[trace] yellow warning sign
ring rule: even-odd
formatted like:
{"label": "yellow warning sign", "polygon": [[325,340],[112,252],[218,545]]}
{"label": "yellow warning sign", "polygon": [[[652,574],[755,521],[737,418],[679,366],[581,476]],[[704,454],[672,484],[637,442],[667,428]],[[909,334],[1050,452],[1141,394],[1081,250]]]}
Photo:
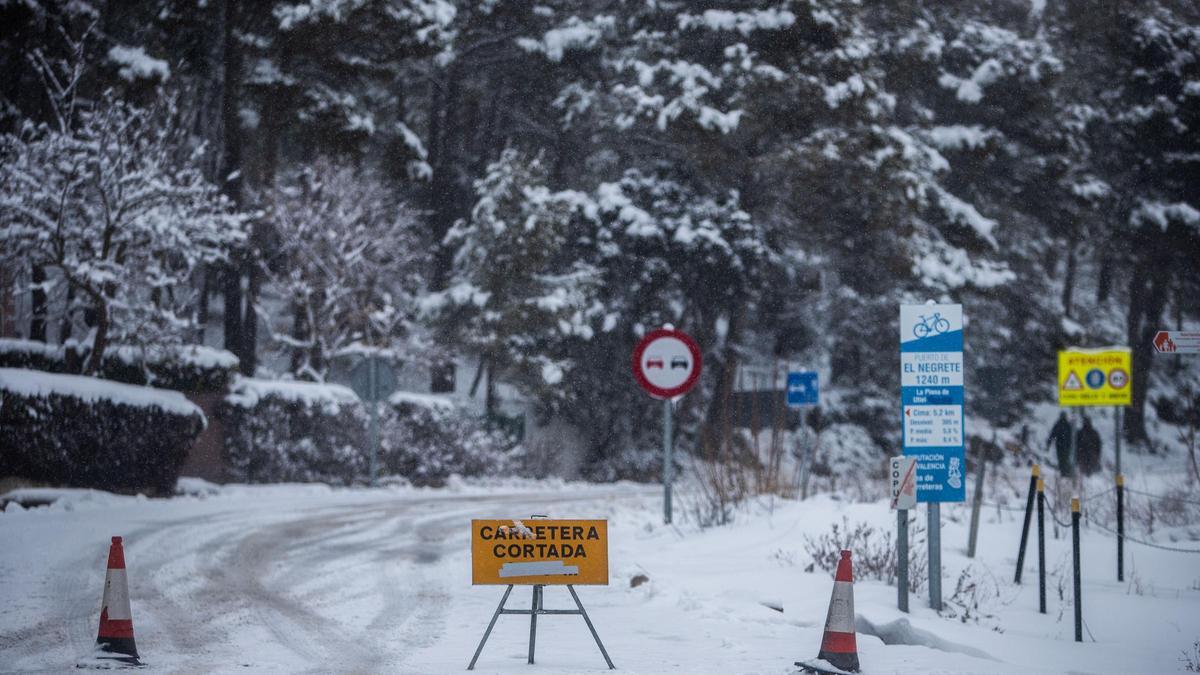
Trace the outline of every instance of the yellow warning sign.
{"label": "yellow warning sign", "polygon": [[532,519],[528,520],[471,520],[472,583],[476,585],[569,585],[608,585],[608,545],[606,520],[566,520]]}
{"label": "yellow warning sign", "polygon": [[1060,406],[1120,406],[1131,405],[1131,352],[1125,346],[1091,350],[1075,349],[1058,352],[1058,397]]}

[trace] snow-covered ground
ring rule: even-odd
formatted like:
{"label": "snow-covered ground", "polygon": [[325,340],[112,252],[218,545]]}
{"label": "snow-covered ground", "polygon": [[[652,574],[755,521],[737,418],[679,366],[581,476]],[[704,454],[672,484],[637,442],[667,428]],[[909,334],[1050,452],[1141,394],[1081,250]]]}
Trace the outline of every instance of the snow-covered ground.
{"label": "snow-covered ground", "polygon": [[[824,495],[805,501],[761,501],[739,512],[733,525],[713,528],[662,525],[659,491],[654,487],[533,482],[423,489],[332,489],[320,486],[227,487],[169,500],[150,500],[87,492],[69,494],[53,506],[0,512],[0,671],[68,672],[94,642],[109,536],[124,535],[138,648],[153,672],[351,672],[450,673],[464,670],[503,591],[498,587],[471,587],[467,521],[473,517],[608,517],[612,585],[577,589],[619,670],[634,673],[791,673],[793,661],[816,657],[832,585],[830,574],[810,566],[804,539],[828,532],[831,524],[866,522],[885,532],[895,528],[895,515],[884,502],[850,503]],[[998,589],[997,597],[984,596],[978,621],[936,615],[922,593],[911,596],[911,615],[896,610],[896,589],[880,581],[859,579],[855,587],[860,657],[864,673],[1152,673],[1180,671],[1200,634],[1200,556],[1129,544],[1126,583],[1115,581],[1115,544],[1110,535],[1092,526],[1083,536],[1085,643],[1073,642],[1068,532],[1048,539],[1049,612],[1037,613],[1036,549],[1030,548],[1022,587],[1012,583],[1021,513],[990,506],[983,511],[978,558],[965,557],[969,507],[944,508],[944,591],[948,599],[968,562],[983,586]],[[525,664],[529,624],[523,616],[502,616],[476,668],[481,673],[603,673],[605,664],[578,616],[550,616],[538,620],[537,665]],[[565,588],[546,589],[547,608],[571,607]],[[529,590],[519,586],[508,605],[519,609],[530,602]],[[1163,542],[1175,547],[1200,549],[1194,541]],[[650,580],[633,589],[629,579],[641,573]],[[690,498],[685,492],[676,511],[687,513]]]}

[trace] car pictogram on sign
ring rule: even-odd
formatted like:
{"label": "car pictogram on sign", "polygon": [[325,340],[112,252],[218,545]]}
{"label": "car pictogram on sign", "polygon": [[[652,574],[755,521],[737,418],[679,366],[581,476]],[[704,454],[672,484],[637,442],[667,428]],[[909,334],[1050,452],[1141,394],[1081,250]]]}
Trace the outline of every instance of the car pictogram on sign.
{"label": "car pictogram on sign", "polygon": [[660,358],[652,358],[647,360],[646,367],[647,369],[652,368],[664,369],[664,361]]}
{"label": "car pictogram on sign", "polygon": [[676,357],[671,360],[670,365],[671,369],[675,369],[679,368],[686,369],[689,367],[689,362],[684,358],[680,357]]}
{"label": "car pictogram on sign", "polygon": [[1108,376],[1109,385],[1115,389],[1122,389],[1127,385],[1129,380],[1128,375],[1125,370],[1118,368],[1111,370]]}

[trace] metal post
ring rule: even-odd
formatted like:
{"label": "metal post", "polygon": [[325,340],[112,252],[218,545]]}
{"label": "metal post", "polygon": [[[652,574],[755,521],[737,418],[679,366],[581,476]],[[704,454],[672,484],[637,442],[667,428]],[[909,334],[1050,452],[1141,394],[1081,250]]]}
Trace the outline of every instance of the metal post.
{"label": "metal post", "polygon": [[578,597],[573,585],[566,585],[580,613],[583,617],[610,670],[615,669],[615,666],[611,660],[588,615]]}
{"label": "metal post", "polygon": [[1125,534],[1124,533],[1124,483],[1123,474],[1117,472],[1116,479],[1117,509],[1117,575],[1118,581],[1123,581],[1124,571],[1123,559]]}
{"label": "metal post", "polygon": [[378,411],[379,385],[377,371],[377,361],[375,357],[369,357],[369,367],[370,413],[369,432],[370,436],[369,481],[372,487],[376,486],[378,471],[378,450],[379,444]]}
{"label": "metal post", "polygon": [[672,490],[673,470],[672,405],[671,399],[665,399],[663,403],[663,436],[664,458],[663,476],[664,490],[664,520],[667,525],[672,523]]}
{"label": "metal post", "polygon": [[496,623],[504,608],[504,606],[510,594],[513,589],[513,585],[509,584],[507,588],[474,654],[468,666],[467,670],[473,670],[478,659]]}
{"label": "metal post", "polygon": [[1074,608],[1075,630],[1075,642],[1082,642],[1081,580],[1080,551],[1080,501],[1078,497],[1073,497],[1071,501],[1072,515],[1072,530],[1074,585]]}
{"label": "metal post", "polygon": [[1014,582],[1020,585],[1031,521],[1037,483],[1040,475],[1040,467],[1037,463],[1032,468],[1029,489],[1028,493],[1018,554]]}
{"label": "metal post", "polygon": [[976,552],[980,514],[982,504],[986,463],[986,459],[982,451],[977,459],[978,465],[975,482],[976,489],[973,495],[968,547],[968,557],[974,558]]}
{"label": "metal post", "polygon": [[941,571],[940,512],[940,504],[936,502],[928,502],[928,545],[929,587],[930,607],[936,611],[941,611],[942,607]]}
{"label": "metal post", "polygon": [[1044,483],[1043,479],[1037,478],[1037,513],[1038,547],[1039,593],[1039,610],[1041,614],[1046,614],[1045,537],[1044,527],[1045,523],[1045,506]]}
{"label": "metal post", "polygon": [[1066,471],[1060,471],[1060,473],[1073,477],[1078,476],[1077,447],[1076,413],[1073,409],[1069,417],[1070,421],[1070,443],[1069,466]]}
{"label": "metal post", "polygon": [[1121,421],[1122,407],[1115,408],[1114,423],[1114,437],[1115,459],[1115,471],[1118,476],[1122,473],[1121,458]]}
{"label": "metal post", "polygon": [[806,421],[807,419],[807,408],[801,408],[801,432],[800,437],[804,445],[801,460],[801,499],[803,500],[807,498],[809,483],[810,461],[813,444],[807,438],[808,434]]}
{"label": "metal post", "polygon": [[532,602],[530,616],[530,634],[528,650],[528,664],[534,664],[536,633],[537,618],[540,608],[540,598],[542,586],[535,584],[532,588]]}
{"label": "metal post", "polygon": [[907,613],[909,609],[909,569],[908,565],[909,551],[908,520],[908,513],[906,509],[897,509],[897,584],[898,606],[899,610]]}

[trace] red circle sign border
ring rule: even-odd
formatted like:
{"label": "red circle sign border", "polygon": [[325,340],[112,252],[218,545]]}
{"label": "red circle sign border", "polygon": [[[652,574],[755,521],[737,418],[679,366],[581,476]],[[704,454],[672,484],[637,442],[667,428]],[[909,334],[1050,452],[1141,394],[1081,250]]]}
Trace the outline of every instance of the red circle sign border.
{"label": "red circle sign border", "polygon": [[[634,348],[632,356],[632,368],[634,376],[640,387],[652,396],[661,399],[668,399],[685,394],[694,387],[700,376],[702,368],[702,357],[700,349],[691,336],[679,330],[660,328],[646,334]],[[645,351],[652,342],[663,337],[671,337],[683,342],[693,356],[694,367],[686,380],[676,388],[664,389],[656,386],[647,379],[642,371],[641,364],[641,358]]]}

